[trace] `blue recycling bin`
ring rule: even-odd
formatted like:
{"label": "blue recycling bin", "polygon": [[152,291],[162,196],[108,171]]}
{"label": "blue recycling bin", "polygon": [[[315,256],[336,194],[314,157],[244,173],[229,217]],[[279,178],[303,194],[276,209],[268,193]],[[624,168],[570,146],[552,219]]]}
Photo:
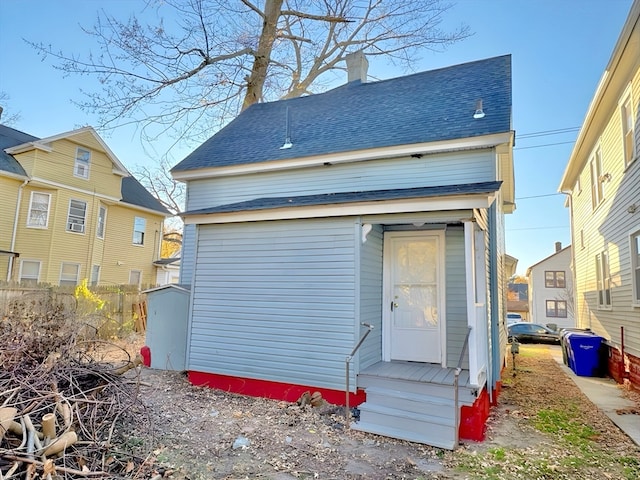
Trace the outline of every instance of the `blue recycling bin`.
{"label": "blue recycling bin", "polygon": [[563,363],[569,367],[569,357],[567,336],[572,333],[577,332],[591,335],[594,333],[590,329],[576,328],[564,328],[560,330],[561,332],[560,339],[561,349],[563,357]]}
{"label": "blue recycling bin", "polygon": [[567,344],[568,364],[577,376],[600,376],[602,370],[601,361],[601,349],[603,342],[603,337],[591,333],[583,332],[571,332],[564,337]]}

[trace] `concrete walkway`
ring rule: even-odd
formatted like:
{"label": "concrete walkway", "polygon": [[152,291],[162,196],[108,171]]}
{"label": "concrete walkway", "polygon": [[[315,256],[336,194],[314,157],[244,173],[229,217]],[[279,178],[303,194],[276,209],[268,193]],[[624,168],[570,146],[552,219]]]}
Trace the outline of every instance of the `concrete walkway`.
{"label": "concrete walkway", "polygon": [[601,410],[624,432],[640,447],[640,416],[633,414],[626,414],[620,415],[615,412],[618,410],[635,407],[634,402],[623,397],[622,390],[614,380],[609,378],[585,377],[576,375],[568,366],[564,365],[561,348],[558,346],[549,346],[549,350],[552,356],[563,370],[589,399],[593,403]]}

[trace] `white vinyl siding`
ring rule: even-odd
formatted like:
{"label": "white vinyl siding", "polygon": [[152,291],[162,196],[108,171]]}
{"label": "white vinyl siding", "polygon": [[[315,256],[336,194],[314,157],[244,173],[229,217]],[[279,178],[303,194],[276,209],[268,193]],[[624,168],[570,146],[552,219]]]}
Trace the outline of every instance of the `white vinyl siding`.
{"label": "white vinyl siding", "polygon": [[50,194],[37,192],[32,192],[31,194],[27,224],[28,227],[37,228],[47,228],[50,208],[51,196]]}
{"label": "white vinyl siding", "polygon": [[69,203],[69,208],[67,220],[67,225],[66,230],[70,232],[79,233],[85,233],[85,227],[87,204],[86,202],[72,199]]}
{"label": "white vinyl siding", "polygon": [[344,389],[344,359],[353,347],[355,323],[355,241],[354,219],[332,219],[250,223],[200,226],[192,298],[191,332],[188,370],[337,389]]}
{"label": "white vinyl siding", "polygon": [[74,176],[85,179],[89,178],[90,165],[91,157],[91,151],[80,147],[76,148],[76,156],[74,166]]}
{"label": "white vinyl siding", "polygon": [[25,260],[20,260],[20,264],[19,281],[23,284],[34,285],[38,283],[40,274],[41,262],[37,260]]}
{"label": "white vinyl siding", "polygon": [[70,286],[74,286],[78,284],[79,275],[80,271],[80,264],[67,262],[63,262],[61,266],[60,279],[59,284],[62,286],[66,285]]}

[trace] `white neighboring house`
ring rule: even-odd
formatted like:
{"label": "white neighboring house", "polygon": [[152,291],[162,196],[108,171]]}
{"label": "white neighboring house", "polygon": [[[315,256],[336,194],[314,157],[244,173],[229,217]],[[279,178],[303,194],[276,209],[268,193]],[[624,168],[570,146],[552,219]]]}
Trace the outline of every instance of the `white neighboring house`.
{"label": "white neighboring house", "polygon": [[571,266],[572,255],[570,246],[562,248],[560,241],[555,243],[556,252],[528,268],[526,274],[528,278],[529,290],[529,309],[532,322],[543,325],[556,324],[558,328],[570,328],[575,327],[574,312],[574,302]]}
{"label": "white neighboring house", "polygon": [[156,286],[161,286],[171,284],[179,284],[180,262],[181,258],[180,256],[181,252],[179,250],[174,257],[163,258],[154,262],[154,264],[157,268],[156,281]]}

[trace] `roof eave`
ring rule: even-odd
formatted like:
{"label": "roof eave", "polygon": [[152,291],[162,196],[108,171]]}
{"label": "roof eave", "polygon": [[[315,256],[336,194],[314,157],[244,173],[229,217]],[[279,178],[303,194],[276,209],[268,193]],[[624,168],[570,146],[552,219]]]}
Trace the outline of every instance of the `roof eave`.
{"label": "roof eave", "polygon": [[215,177],[220,177],[256,173],[261,173],[298,168],[314,167],[329,164],[350,163],[385,158],[401,157],[417,154],[425,155],[452,151],[491,148],[501,144],[512,144],[513,131],[504,132],[460,139],[392,146],[370,149],[319,155],[251,164],[217,167],[178,171],[171,171],[173,178],[179,181],[187,181]]}
{"label": "roof eave", "polygon": [[582,150],[592,143],[588,141],[594,134],[591,128],[596,119],[598,113],[598,109],[604,97],[608,87],[613,78],[610,72],[613,72],[619,63],[633,31],[637,24],[640,18],[640,2],[634,1],[611,56],[590,103],[587,112],[559,186],[558,192],[571,192],[579,174],[584,166],[587,156],[582,155]]}
{"label": "roof eave", "polygon": [[235,212],[200,214],[187,215],[183,217],[185,224],[217,224],[256,221],[289,220],[305,218],[318,218],[386,214],[439,211],[444,210],[459,210],[481,208],[488,208],[495,199],[495,192],[487,192],[461,195],[452,195],[392,200],[356,202],[345,204],[321,204],[309,206],[271,208],[256,210],[247,210]]}

